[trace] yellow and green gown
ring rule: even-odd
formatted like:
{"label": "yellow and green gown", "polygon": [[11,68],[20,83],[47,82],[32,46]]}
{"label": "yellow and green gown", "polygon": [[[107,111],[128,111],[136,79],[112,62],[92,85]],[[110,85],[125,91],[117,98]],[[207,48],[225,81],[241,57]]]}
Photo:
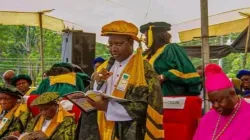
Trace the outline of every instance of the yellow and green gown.
{"label": "yellow and green gown", "polygon": [[[22,104],[18,103],[4,116],[1,122],[2,128],[0,128],[0,139],[4,137],[9,135],[12,132],[18,131],[20,133],[24,132],[26,128],[28,122],[31,117],[31,116],[30,112],[29,112],[26,104]],[[0,106],[0,111],[2,114],[2,109]]]}
{"label": "yellow and green gown", "polygon": [[[47,129],[44,133],[48,136],[50,140],[74,140],[76,126],[74,118],[72,114],[66,111],[59,105],[59,108],[57,113],[52,119]],[[41,114],[39,114],[28,123],[27,128],[25,132],[31,133],[30,132],[42,130],[42,126],[45,119],[44,118]]]}
{"label": "yellow and green gown", "polygon": [[[149,62],[153,67],[157,74],[160,75],[162,74],[166,79],[165,81],[161,82],[161,86],[163,95],[166,96],[186,96],[199,95],[200,93],[200,89],[201,79],[195,68],[185,52],[185,50],[178,45],[174,43],[170,43],[158,49],[155,54],[151,56]],[[147,59],[147,55],[143,57]]]}
{"label": "yellow and green gown", "polygon": [[[76,139],[81,140],[113,140],[117,139],[122,140],[164,140],[163,120],[162,111],[163,106],[162,95],[160,85],[157,76],[152,67],[148,62],[144,60],[141,54],[140,48],[135,55],[131,58],[121,74],[121,75],[126,74],[130,75],[127,86],[126,85],[126,90],[122,91],[116,88],[112,94],[112,95],[117,97],[127,99],[127,102],[120,103],[126,110],[129,115],[133,120],[129,121],[114,122],[106,120],[104,112],[100,111],[95,111],[86,113],[82,113],[78,126],[76,133],[77,133]],[[99,67],[97,71],[107,67],[108,60]],[[119,84],[122,75],[118,81]]]}
{"label": "yellow and green gown", "polygon": [[65,94],[72,92],[77,91],[84,91],[85,87],[84,85],[84,81],[90,80],[89,79],[88,75],[87,75],[83,73],[78,73],[70,72],[70,73],[58,75],[56,76],[50,76],[42,81],[36,90],[32,91],[31,95],[32,94],[42,94],[46,92],[58,92],[62,98]]}

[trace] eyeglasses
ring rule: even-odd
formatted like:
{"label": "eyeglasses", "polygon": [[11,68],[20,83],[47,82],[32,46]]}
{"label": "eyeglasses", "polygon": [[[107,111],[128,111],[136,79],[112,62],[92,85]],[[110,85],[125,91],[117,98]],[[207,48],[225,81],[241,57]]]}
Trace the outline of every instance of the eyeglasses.
{"label": "eyeglasses", "polygon": [[111,43],[107,43],[107,48],[110,49],[111,49],[115,46],[118,48],[120,48],[124,46],[128,41],[127,41],[123,43],[114,43],[116,44]]}

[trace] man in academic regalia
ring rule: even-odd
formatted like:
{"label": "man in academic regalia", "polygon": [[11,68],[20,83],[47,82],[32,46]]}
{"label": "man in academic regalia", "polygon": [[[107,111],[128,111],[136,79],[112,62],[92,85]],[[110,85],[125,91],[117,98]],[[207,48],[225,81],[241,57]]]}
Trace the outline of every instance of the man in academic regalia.
{"label": "man in academic regalia", "polygon": [[32,94],[42,94],[46,92],[58,92],[62,98],[65,94],[75,91],[84,91],[85,87],[85,80],[87,84],[88,83],[89,77],[85,73],[81,73],[75,72],[74,67],[71,65],[73,64],[67,63],[62,62],[60,63],[54,64],[50,70],[46,73],[48,77],[43,80],[42,81],[37,89],[32,92]]}
{"label": "man in academic regalia", "polygon": [[[162,110],[162,104],[163,106],[161,91],[158,79],[156,74],[149,63],[142,58],[141,51],[142,53],[141,47],[138,48],[136,54],[133,54],[133,47],[134,41],[140,41],[137,37],[138,31],[137,27],[133,24],[125,21],[115,21],[102,27],[102,35],[109,37],[108,48],[112,56],[110,59],[105,62],[97,69],[97,73],[95,76],[94,90],[127,100],[126,102],[120,102],[104,99],[100,102],[89,101],[98,111],[98,115],[97,119],[98,129],[93,121],[94,116],[94,112],[88,113],[83,113],[79,122],[77,131],[78,135],[77,140],[112,140],[116,139],[123,140],[141,140],[145,139],[149,140],[164,139],[164,134],[162,126],[163,121]],[[90,118],[88,122],[88,115]],[[91,120],[94,123],[90,123]]]}
{"label": "man in academic regalia", "polygon": [[45,138],[53,140],[74,140],[75,132],[75,123],[73,115],[65,110],[63,108],[57,101],[59,97],[60,97],[58,93],[54,92],[48,92],[41,95],[32,102],[32,106],[36,106],[40,109],[41,113],[34,118],[28,123],[27,127],[26,132],[31,133],[29,137],[30,139],[31,140],[35,140],[43,138]]}
{"label": "man in academic regalia", "polygon": [[17,101],[22,99],[23,94],[15,88],[11,86],[3,86],[1,87],[0,88],[0,138],[2,138],[9,135],[17,135],[17,136],[25,130],[26,126],[27,123],[31,116],[31,115],[26,105]]}
{"label": "man in academic regalia", "polygon": [[18,75],[14,76],[11,80],[11,85],[15,86],[15,87],[25,95],[28,96],[34,89],[35,88],[30,88],[31,84],[32,86],[32,81],[30,77],[30,76],[23,74]]}
{"label": "man in academic regalia", "polygon": [[209,64],[205,69],[205,74],[206,78],[205,82],[205,86],[210,102],[212,103],[213,109],[208,112],[202,119],[199,124],[198,128],[194,137],[194,140],[250,140],[250,134],[249,132],[250,128],[250,122],[245,120],[247,120],[250,118],[250,104],[243,99],[236,95],[233,83],[230,80],[222,70],[217,64]]}
{"label": "man in academic regalia", "polygon": [[177,44],[173,43],[170,43],[171,35],[167,32],[171,30],[171,25],[165,22],[151,22],[140,27],[140,32],[145,35],[145,42],[148,48],[144,53],[144,58],[148,60],[149,62],[154,68],[156,72],[161,83],[162,92],[164,96],[195,96],[200,94],[200,88],[201,80],[200,76],[196,71],[191,61],[188,57],[184,49]]}

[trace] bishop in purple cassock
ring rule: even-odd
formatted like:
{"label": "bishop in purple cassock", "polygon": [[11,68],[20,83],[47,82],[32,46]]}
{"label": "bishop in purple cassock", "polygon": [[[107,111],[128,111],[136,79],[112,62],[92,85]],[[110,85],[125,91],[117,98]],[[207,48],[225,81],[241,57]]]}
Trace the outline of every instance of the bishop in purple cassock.
{"label": "bishop in purple cassock", "polygon": [[205,74],[206,78],[205,85],[209,99],[213,106],[213,107],[201,120],[194,136],[194,140],[250,140],[250,121],[246,121],[250,118],[250,104],[243,99],[237,96],[232,83],[220,67],[216,64],[209,64],[205,69]]}

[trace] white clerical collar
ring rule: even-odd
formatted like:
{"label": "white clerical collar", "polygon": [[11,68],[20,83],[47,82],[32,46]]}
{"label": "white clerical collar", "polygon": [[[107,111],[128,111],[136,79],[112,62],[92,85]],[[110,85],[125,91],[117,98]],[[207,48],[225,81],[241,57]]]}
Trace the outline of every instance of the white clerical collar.
{"label": "white clerical collar", "polygon": [[125,60],[121,62],[120,62],[116,60],[115,63],[116,64],[120,65],[124,65],[128,63],[128,62],[132,57],[134,54],[131,55]]}

